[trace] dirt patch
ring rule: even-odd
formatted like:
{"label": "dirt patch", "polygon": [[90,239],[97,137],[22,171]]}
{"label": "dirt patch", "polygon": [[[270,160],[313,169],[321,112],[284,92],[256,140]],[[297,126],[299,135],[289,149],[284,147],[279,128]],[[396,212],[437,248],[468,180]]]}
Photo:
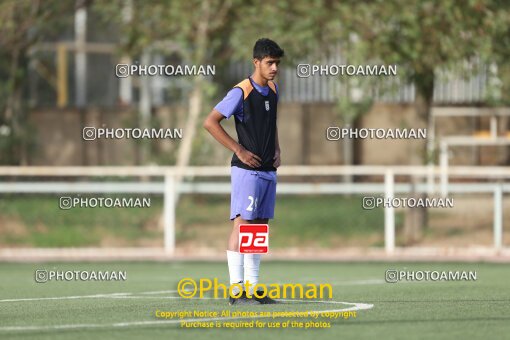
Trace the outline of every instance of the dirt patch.
{"label": "dirt patch", "polygon": [[7,218],[3,216],[0,216],[0,235],[8,235],[12,236],[21,237],[28,236],[30,233],[26,226],[19,219],[12,217]]}
{"label": "dirt patch", "polygon": [[128,247],[133,245],[121,238],[113,236],[114,235],[105,235],[101,237],[100,243],[100,247]]}
{"label": "dirt patch", "polygon": [[159,215],[154,216],[149,219],[143,224],[142,229],[146,231],[162,231],[164,230],[164,226],[162,216],[158,214]]}
{"label": "dirt patch", "polygon": [[48,227],[42,223],[41,222],[37,222],[34,228],[37,233],[41,233],[43,234],[48,233]]}

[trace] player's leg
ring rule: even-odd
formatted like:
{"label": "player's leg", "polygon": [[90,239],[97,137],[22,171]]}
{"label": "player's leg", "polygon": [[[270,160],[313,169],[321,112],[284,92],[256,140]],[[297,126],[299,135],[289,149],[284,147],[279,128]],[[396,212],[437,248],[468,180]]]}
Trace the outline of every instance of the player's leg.
{"label": "player's leg", "polygon": [[[249,282],[250,286],[249,293],[252,296],[254,291],[254,287],[259,281],[259,271],[261,258],[261,254],[244,254],[244,280],[245,284]],[[267,224],[269,219],[256,219],[247,222],[253,224]]]}
{"label": "player's leg", "polygon": [[[228,242],[227,253],[228,269],[229,267],[230,284],[240,283],[244,283],[244,254],[239,253],[238,243],[239,231],[239,226],[242,224],[248,223],[247,221],[242,219],[241,216],[237,216],[233,222],[233,226]],[[238,294],[237,289],[234,289],[233,294]]]}
{"label": "player's leg", "polygon": [[[275,172],[258,172],[259,179],[258,202],[257,210],[259,219],[251,221],[251,223],[262,224],[268,224],[268,221],[274,217],[274,213],[276,194],[276,186],[277,178]],[[253,284],[250,288],[251,292],[249,293],[253,293],[254,287],[259,281],[259,273],[261,257],[261,254],[245,254],[244,265],[244,276],[245,282],[250,282],[250,285]],[[268,297],[260,298],[255,297],[253,298],[262,304],[269,304],[278,303],[278,302]],[[256,295],[261,296],[263,292],[260,292]]]}
{"label": "player's leg", "polygon": [[[231,181],[232,185],[231,200],[231,213],[230,217],[233,222],[233,227],[228,240],[227,255],[230,279],[230,284],[244,283],[244,254],[239,253],[239,247],[238,243],[239,233],[239,225],[246,224],[253,218],[253,201],[257,191],[256,182],[257,177],[253,173],[255,172],[242,169],[236,167],[232,167],[232,172]],[[242,299],[235,300],[230,298],[230,303],[240,303]],[[235,294],[239,293],[234,286],[233,293]],[[258,303],[252,299],[251,302]]]}
{"label": "player's leg", "polygon": [[[253,299],[261,304],[275,304],[279,303],[279,302],[267,296],[262,297],[264,292],[261,290],[257,290],[257,294],[255,296],[255,287],[259,281],[259,275],[261,258],[261,254],[244,254],[244,281],[250,284],[250,289],[249,293]],[[259,219],[255,220],[249,222],[255,224],[268,224],[268,219]]]}
{"label": "player's leg", "polygon": [[[239,253],[239,247],[238,242],[240,225],[251,223],[252,221],[243,219],[241,216],[237,216],[234,220],[234,225],[231,234],[229,238],[227,255],[230,279],[230,284],[242,284],[247,280],[252,280],[256,277],[256,282],[258,282],[258,264],[261,262],[259,257],[258,262],[256,265],[256,273],[254,268],[256,260],[252,259],[252,254],[245,254]],[[254,299],[248,299],[244,290],[242,294],[239,299],[229,298],[229,304],[260,304],[260,302]],[[232,292],[236,297],[239,293],[239,290],[236,285],[232,290]],[[245,275],[249,275],[246,278]]]}
{"label": "player's leg", "polygon": [[238,251],[239,249],[239,235],[240,225],[243,224],[248,224],[251,222],[248,220],[246,220],[241,217],[242,216],[238,216],[234,219],[233,223],[233,227],[228,241],[228,250],[231,251]]}

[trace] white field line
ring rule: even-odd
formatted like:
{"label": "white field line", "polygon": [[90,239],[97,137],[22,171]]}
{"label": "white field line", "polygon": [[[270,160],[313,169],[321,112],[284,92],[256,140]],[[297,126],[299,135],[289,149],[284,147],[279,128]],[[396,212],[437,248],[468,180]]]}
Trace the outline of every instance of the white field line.
{"label": "white field line", "polygon": [[[398,284],[411,283],[428,283],[432,282],[433,283],[435,281],[412,281],[400,280],[396,282],[387,282],[383,279],[365,279],[367,280],[347,281],[343,281],[331,282],[330,284],[333,286],[346,286],[367,285],[371,285],[386,284],[390,285],[398,283]],[[317,285],[319,283],[313,282],[299,282],[302,284],[308,284],[308,283]],[[285,283],[281,283],[279,284],[283,284]],[[329,282],[324,282],[327,283]]]}
{"label": "white field line", "polygon": [[131,293],[133,294],[150,295],[164,294],[169,293],[176,293],[179,291],[177,290],[164,290],[162,291],[152,291],[137,293]]}
{"label": "white field line", "polygon": [[101,294],[89,295],[68,296],[56,297],[30,298],[8,299],[4,299],[0,300],[0,302],[14,302],[33,301],[56,300],[76,299],[99,298],[114,298],[122,296],[127,296],[135,294],[146,295],[153,295],[171,293],[177,293],[177,290],[166,290],[162,291],[153,291],[133,293],[131,292],[122,292]]}
{"label": "white field line", "polygon": [[[114,328],[163,324],[177,324],[182,322],[207,321],[234,320],[261,318],[269,318],[265,316],[251,316],[249,317],[231,317],[209,318],[198,318],[171,320],[156,320],[134,321],[116,323],[100,324],[71,324],[59,325],[37,326],[4,326],[0,327],[0,331],[38,331],[51,330],[74,329]],[[138,296],[132,294],[154,295],[162,293],[174,293],[177,291],[173,290],[171,291],[158,291],[134,293],[117,293],[92,295],[72,296],[44,298],[12,299],[8,299],[0,300],[0,302],[34,301],[45,300],[57,300],[89,298],[151,298],[180,299],[180,297],[174,297]],[[336,309],[332,309],[313,311],[309,311],[314,313],[329,312],[340,312],[364,310],[373,308],[373,304],[360,303],[336,301],[318,301],[287,299],[279,299],[280,301],[299,302],[330,304],[335,304],[350,305],[350,307]],[[216,299],[214,298],[204,297],[203,299]]]}
{"label": "white field line", "polygon": [[[56,300],[76,299],[99,298],[109,298],[126,297],[134,294],[143,295],[154,295],[172,293],[177,293],[177,290],[164,290],[160,291],[154,291],[131,293],[133,292],[124,292],[89,295],[68,296],[56,297],[32,298],[5,299],[1,299],[0,303],[5,302],[16,302],[33,301]],[[389,284],[385,280],[379,279],[366,279],[368,280],[349,281],[345,281],[335,282],[329,283],[333,286],[347,286],[366,285]],[[399,281],[398,284],[407,283],[422,283],[417,281]],[[318,284],[313,282],[298,282],[304,284]],[[278,285],[289,284],[288,282],[279,282]],[[170,299],[174,297],[172,297],[165,297]],[[292,284],[298,283],[297,281]]]}
{"label": "white field line", "polygon": [[[135,293],[129,292],[121,293],[123,292],[91,295],[68,296],[58,297],[34,298],[5,299],[0,300],[0,303],[5,302],[14,302],[33,301],[54,300],[58,300],[88,298],[114,298],[117,296],[142,295],[154,295],[170,293],[177,293],[177,290],[163,290],[161,291],[157,291],[139,292]],[[380,279],[368,279],[366,280],[346,281],[334,282],[330,284],[333,286],[343,286],[360,285],[383,284],[387,284],[384,280]],[[318,284],[313,282],[299,282],[302,284]],[[276,283],[280,285],[286,284],[290,284],[287,282]],[[402,281],[401,283],[406,283],[406,281]]]}
{"label": "white field line", "polygon": [[112,293],[110,294],[103,294],[89,295],[69,296],[55,297],[33,298],[8,299],[4,299],[0,300],[0,302],[15,302],[34,301],[55,300],[77,299],[98,298],[102,298],[113,297],[123,295],[129,295],[133,293]]}
{"label": "white field line", "polygon": [[337,286],[343,285],[347,286],[356,285],[369,285],[380,284],[384,284],[388,283],[384,280],[382,279],[365,279],[367,280],[349,281],[344,281],[336,282],[332,283],[332,285]]}

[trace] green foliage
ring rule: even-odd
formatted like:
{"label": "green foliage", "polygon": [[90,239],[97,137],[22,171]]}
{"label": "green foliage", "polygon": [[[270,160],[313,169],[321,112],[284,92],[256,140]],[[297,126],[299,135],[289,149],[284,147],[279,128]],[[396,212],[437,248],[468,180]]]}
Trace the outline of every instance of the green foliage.
{"label": "green foliage", "polygon": [[421,73],[437,67],[451,65],[455,62],[488,50],[489,45],[487,37],[491,29],[479,29],[488,25],[490,18],[490,11],[474,1],[468,3],[451,0],[441,1],[437,0],[383,1],[378,0],[369,3],[349,1],[338,6],[348,29],[359,34],[362,41],[368,44],[370,53],[388,63],[409,66],[415,73]]}
{"label": "green foliage", "polygon": [[447,70],[455,68],[461,63],[474,57],[479,57],[485,60],[493,59],[495,51],[499,50],[504,54],[509,54],[509,39],[493,40],[497,36],[503,36],[502,31],[508,31],[508,6],[501,1],[411,0],[403,0],[385,1],[379,0],[370,2],[349,1],[338,4],[336,8],[340,19],[348,30],[357,34],[369,57],[374,57],[388,63],[403,66],[399,70],[407,70],[409,79],[415,82],[419,91],[431,81],[427,75],[433,75],[435,70]]}
{"label": "green foliage", "polygon": [[43,39],[50,40],[55,38],[58,34],[60,29],[73,18],[62,14],[72,13],[73,3],[69,1],[50,0],[46,1],[33,1],[23,0],[17,1],[5,0],[0,2],[0,75],[3,80],[0,84],[0,125],[10,130],[9,135],[0,136],[0,152],[5,155],[0,158],[0,164],[18,164],[24,160],[22,155],[27,153],[30,149],[32,135],[26,119],[26,104],[24,100],[27,84],[29,69],[29,49]]}
{"label": "green foliage", "polygon": [[[230,40],[231,45],[237,47],[234,51],[234,59],[243,60],[251,58],[251,47],[258,38],[266,37],[275,40],[286,51],[285,64],[297,63],[304,58],[310,63],[318,62],[336,50],[341,39],[349,34],[343,29],[335,11],[335,2],[323,0],[303,1],[296,1],[284,0],[276,2],[270,6],[263,2],[255,2],[243,9],[240,14],[235,29],[232,33]],[[250,48],[245,48],[248,41]]]}
{"label": "green foliage", "polygon": [[373,104],[373,100],[370,96],[365,96],[359,101],[355,101],[345,96],[339,96],[336,105],[339,112],[341,116],[342,124],[351,124],[357,118],[369,111]]}

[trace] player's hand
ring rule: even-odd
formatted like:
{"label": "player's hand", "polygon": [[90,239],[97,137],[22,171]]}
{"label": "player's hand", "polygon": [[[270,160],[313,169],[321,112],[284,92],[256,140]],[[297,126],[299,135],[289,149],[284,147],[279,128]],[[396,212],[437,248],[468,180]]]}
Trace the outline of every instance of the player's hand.
{"label": "player's hand", "polygon": [[275,150],[275,153],[273,166],[276,168],[278,168],[281,164],[280,154],[280,150]]}
{"label": "player's hand", "polygon": [[238,152],[236,152],[237,157],[245,164],[253,168],[261,167],[260,166],[262,161],[260,157],[247,150],[243,147],[241,146]]}

